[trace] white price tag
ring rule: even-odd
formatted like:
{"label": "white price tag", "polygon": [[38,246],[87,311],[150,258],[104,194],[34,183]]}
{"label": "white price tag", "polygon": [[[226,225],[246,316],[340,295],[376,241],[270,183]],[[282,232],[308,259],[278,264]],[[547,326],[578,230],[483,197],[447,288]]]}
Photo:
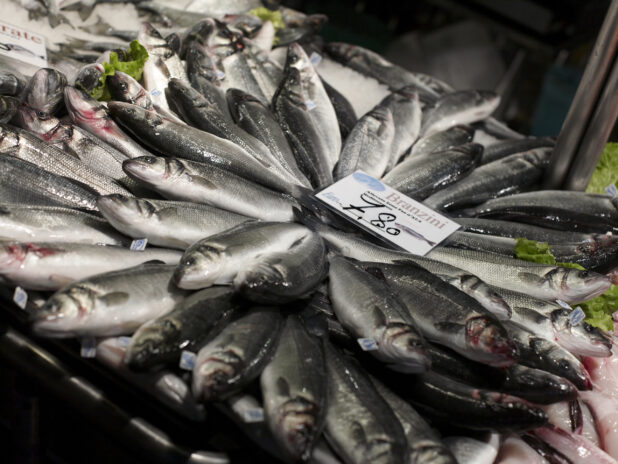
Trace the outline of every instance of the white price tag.
{"label": "white price tag", "polygon": [[13,300],[17,306],[18,306],[23,310],[27,309],[26,308],[27,303],[28,299],[28,295],[26,291],[22,288],[18,286],[15,289],[13,297]]}
{"label": "white price tag", "polygon": [[376,341],[374,339],[370,338],[358,338],[357,341],[363,351],[373,351],[378,350],[378,346]]}
{"label": "white price tag", "polygon": [[613,198],[614,196],[615,198],[618,193],[618,189],[613,183],[609,185],[604,189],[607,194]]}
{"label": "white price tag", "polygon": [[318,193],[316,197],[340,214],[375,235],[387,240],[401,249],[420,256],[424,255],[458,229],[460,225],[446,217],[362,172],[357,171]]}
{"label": "white price tag", "polygon": [[139,239],[133,240],[130,246],[130,250],[135,251],[144,251],[146,247],[148,242],[147,238],[142,238],[144,239]]}
{"label": "white price tag", "polygon": [[119,337],[118,336],[117,342],[118,340],[118,345],[123,348],[128,348],[128,345],[129,347],[131,341],[131,337],[123,336]]}
{"label": "white price tag", "polygon": [[557,304],[566,309],[572,309],[572,307],[567,303],[561,300],[555,300]]}
{"label": "white price tag", "polygon": [[257,408],[253,409],[248,409],[243,412],[243,420],[245,423],[249,423],[264,422],[264,410],[261,408]]}
{"label": "white price tag", "polygon": [[192,352],[188,351],[182,351],[180,358],[179,367],[184,370],[192,371],[194,367],[196,358],[196,354]]}
{"label": "white price tag", "polygon": [[322,60],[322,56],[316,52],[312,52],[309,58],[313,66],[318,66]]}
{"label": "white price tag", "polygon": [[580,324],[584,319],[586,317],[584,312],[580,306],[577,306],[568,316],[570,324],[573,326],[576,326]]}
{"label": "white price tag", "polygon": [[225,78],[225,74],[224,72],[220,70],[216,70],[216,78],[219,80],[223,80]]}
{"label": "white price tag", "polygon": [[93,337],[89,337],[82,339],[81,343],[80,356],[84,358],[96,358],[96,341]]}
{"label": "white price tag", "polygon": [[161,90],[157,89],[154,89],[150,91],[151,96],[156,97],[161,96],[163,92]]}
{"label": "white price tag", "polygon": [[0,20],[0,54],[38,67],[47,67],[47,55],[44,36],[25,30],[18,26],[13,26]]}
{"label": "white price tag", "polygon": [[311,101],[312,100],[308,100],[304,102],[307,110],[311,110],[315,108],[316,106],[315,102]]}

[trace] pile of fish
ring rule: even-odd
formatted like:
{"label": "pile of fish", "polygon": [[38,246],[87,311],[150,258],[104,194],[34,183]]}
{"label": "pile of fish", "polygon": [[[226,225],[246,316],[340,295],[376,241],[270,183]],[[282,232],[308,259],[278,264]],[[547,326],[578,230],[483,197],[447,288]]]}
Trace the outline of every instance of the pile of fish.
{"label": "pile of fish", "polygon": [[[144,22],[136,37],[149,53],[141,83],[121,71],[108,78],[112,100],[104,104],[87,95],[96,86],[109,50],[87,42],[79,46],[104,53],[99,61],[79,52],[26,78],[4,70],[0,76],[0,279],[5,285],[44,295],[45,303],[32,312],[33,332],[40,337],[96,339],[96,358],[192,420],[204,420],[207,404],[224,409],[250,439],[284,462],[365,463],[615,463],[617,458],[618,368],[613,336],[583,323],[572,324],[568,305],[588,300],[609,290],[618,244],[618,212],[609,197],[574,192],[537,191],[554,144],[551,138],[524,137],[491,117],[500,97],[489,91],[457,90],[430,76],[409,72],[366,49],[342,43],[324,43],[317,33],[325,18],[281,8],[283,30],[253,16],[179,12],[165,27],[174,31],[164,38],[152,22]],[[423,257],[395,250],[351,227],[319,207],[311,194],[360,169],[459,222],[462,228]],[[547,242],[558,262],[578,263],[588,270],[525,262],[513,257],[516,236]],[[358,105],[341,93],[360,76],[386,91],[365,114],[356,114]]]}

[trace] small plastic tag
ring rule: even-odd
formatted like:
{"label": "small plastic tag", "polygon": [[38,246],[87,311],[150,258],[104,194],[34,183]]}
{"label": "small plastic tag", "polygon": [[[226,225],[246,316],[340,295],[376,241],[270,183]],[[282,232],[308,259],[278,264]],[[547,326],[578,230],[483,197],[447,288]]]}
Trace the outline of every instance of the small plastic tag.
{"label": "small plastic tag", "polygon": [[311,63],[315,66],[318,66],[322,60],[322,56],[316,52],[314,52],[316,51],[312,52],[309,58]]}
{"label": "small plastic tag", "polygon": [[148,242],[147,238],[142,238],[144,239],[139,239],[133,240],[130,246],[130,250],[135,251],[144,251],[146,247]]}
{"label": "small plastic tag", "polygon": [[220,70],[216,70],[216,78],[219,80],[223,80],[225,78],[225,74],[224,72]]}
{"label": "small plastic tag", "polygon": [[618,193],[618,189],[613,183],[609,185],[604,189],[607,194],[613,198],[614,196],[615,198]]}
{"label": "small plastic tag", "polygon": [[15,289],[13,297],[13,300],[17,306],[24,310],[26,309],[26,307],[28,299],[28,295],[26,291],[22,288],[18,286]]}
{"label": "small plastic tag", "polygon": [[568,316],[570,324],[573,326],[576,326],[580,324],[584,319],[586,317],[584,312],[580,306],[577,306]]}
{"label": "small plastic tag", "polygon": [[161,95],[162,95],[162,91],[158,89],[154,89],[150,92],[151,96],[157,97]]}
{"label": "small plastic tag", "polygon": [[188,351],[182,351],[180,358],[179,367],[184,370],[192,371],[195,365],[196,355],[195,353]]}
{"label": "small plastic tag", "polygon": [[84,358],[96,358],[96,340],[92,337],[88,337],[82,339],[81,343],[80,356]]}
{"label": "small plastic tag", "polygon": [[248,409],[243,412],[243,421],[246,423],[255,423],[264,421],[264,412],[263,408],[255,408],[253,409]]}
{"label": "small plastic tag", "polygon": [[123,336],[119,337],[118,338],[118,345],[121,347],[126,348],[130,345],[131,339],[131,337]]}
{"label": "small plastic tag", "polygon": [[370,338],[358,338],[357,341],[363,351],[373,351],[378,350],[378,346],[376,341],[374,339]]}
{"label": "small plastic tag", "polygon": [[309,100],[305,101],[306,110],[311,110],[315,108],[317,106],[314,101]]}
{"label": "small plastic tag", "polygon": [[572,307],[567,303],[561,300],[555,300],[557,304],[566,309],[572,309]]}

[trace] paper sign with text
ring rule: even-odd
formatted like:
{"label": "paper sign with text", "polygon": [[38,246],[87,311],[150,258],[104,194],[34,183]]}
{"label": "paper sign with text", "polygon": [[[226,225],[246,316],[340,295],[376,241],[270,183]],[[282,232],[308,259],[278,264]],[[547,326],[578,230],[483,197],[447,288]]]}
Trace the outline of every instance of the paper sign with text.
{"label": "paper sign with text", "polygon": [[417,255],[423,256],[459,228],[459,224],[362,172],[357,171],[316,194],[316,197],[338,213],[373,234],[385,239],[401,249]]}
{"label": "paper sign with text", "polygon": [[45,43],[45,38],[41,35],[23,29],[23,28],[0,21],[0,54],[19,61],[25,62],[37,67],[47,67],[47,55]]}

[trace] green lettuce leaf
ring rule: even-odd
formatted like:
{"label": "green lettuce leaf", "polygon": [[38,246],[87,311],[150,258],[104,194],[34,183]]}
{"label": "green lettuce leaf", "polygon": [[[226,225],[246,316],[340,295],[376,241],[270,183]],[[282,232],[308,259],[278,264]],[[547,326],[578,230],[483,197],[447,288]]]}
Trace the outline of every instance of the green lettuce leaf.
{"label": "green lettuce leaf", "polygon": [[548,243],[533,241],[535,240],[529,240],[525,238],[517,237],[514,252],[516,258],[532,262],[552,265],[556,265],[555,257],[550,252]]}
{"label": "green lettuce leaf", "polygon": [[254,9],[250,10],[248,14],[254,15],[264,22],[269,20],[273,24],[275,32],[275,37],[273,41],[273,45],[276,45],[278,41],[277,34],[280,30],[284,29],[285,25],[283,22],[282,17],[281,11],[277,10],[270,10],[264,7],[259,7]]}
{"label": "green lettuce leaf", "polygon": [[585,192],[603,194],[605,193],[604,188],[613,183],[618,186],[618,143],[607,143],[596,166]]}
{"label": "green lettuce leaf", "polygon": [[109,90],[106,84],[107,77],[115,74],[116,71],[120,71],[129,75],[138,81],[142,79],[144,65],[148,57],[148,52],[136,39],[130,43],[127,53],[127,61],[120,61],[116,52],[110,52],[110,62],[102,62],[104,71],[100,77],[98,86],[89,94],[94,98],[98,100],[109,101],[111,97]]}

